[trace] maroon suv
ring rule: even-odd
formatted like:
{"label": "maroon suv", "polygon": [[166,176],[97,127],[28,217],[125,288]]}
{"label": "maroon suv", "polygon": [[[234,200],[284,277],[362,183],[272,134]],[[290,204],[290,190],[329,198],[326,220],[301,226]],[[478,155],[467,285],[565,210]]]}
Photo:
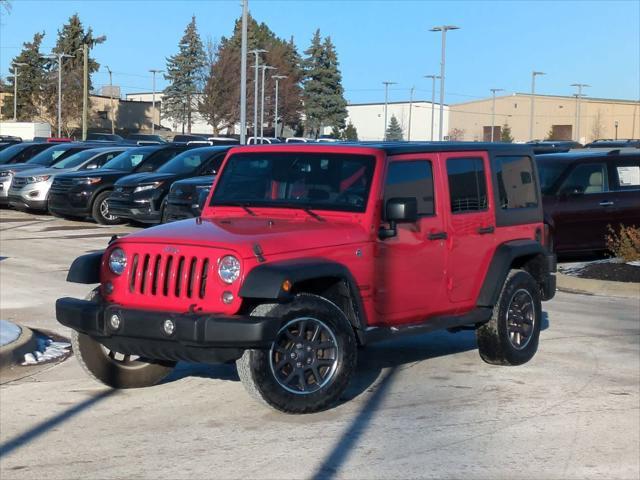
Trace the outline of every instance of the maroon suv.
{"label": "maroon suv", "polygon": [[573,253],[601,251],[606,249],[605,237],[608,232],[607,225],[618,228],[619,224],[640,226],[640,149],[618,149],[607,151],[586,151],[541,155],[536,156],[542,190],[545,221],[549,226],[555,253]]}

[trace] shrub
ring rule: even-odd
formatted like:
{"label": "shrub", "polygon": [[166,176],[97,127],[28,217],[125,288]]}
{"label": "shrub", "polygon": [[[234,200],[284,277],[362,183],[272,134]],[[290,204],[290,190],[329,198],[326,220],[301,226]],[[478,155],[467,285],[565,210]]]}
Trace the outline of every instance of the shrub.
{"label": "shrub", "polygon": [[640,228],[633,226],[625,226],[621,224],[617,232],[611,225],[608,225],[609,234],[606,237],[607,248],[617,257],[622,259],[627,262],[632,261],[640,261]]}

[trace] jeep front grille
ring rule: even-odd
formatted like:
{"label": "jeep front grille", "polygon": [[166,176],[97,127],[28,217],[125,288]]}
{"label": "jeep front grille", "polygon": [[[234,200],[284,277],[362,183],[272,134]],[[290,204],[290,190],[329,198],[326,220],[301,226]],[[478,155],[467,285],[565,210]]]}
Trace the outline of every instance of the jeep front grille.
{"label": "jeep front grille", "polygon": [[191,299],[204,299],[206,292],[208,272],[210,265],[209,259],[191,256],[167,254],[141,254],[133,255],[129,276],[129,291],[133,294],[149,295],[159,297],[169,297]]}

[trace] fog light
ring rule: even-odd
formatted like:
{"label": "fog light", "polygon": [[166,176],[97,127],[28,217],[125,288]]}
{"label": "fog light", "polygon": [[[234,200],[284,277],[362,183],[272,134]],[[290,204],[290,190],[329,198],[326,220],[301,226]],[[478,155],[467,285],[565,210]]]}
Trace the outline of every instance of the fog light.
{"label": "fog light", "polygon": [[109,295],[113,293],[114,288],[112,282],[106,282],[104,285],[104,290],[107,295]]}
{"label": "fog light", "polygon": [[37,197],[39,195],[39,191],[33,191],[29,193],[29,196],[32,197]]}
{"label": "fog light", "polygon": [[171,320],[168,319],[163,322],[163,328],[164,332],[168,335],[172,335],[174,333],[175,329],[175,323]]}
{"label": "fog light", "polygon": [[226,291],[222,293],[222,302],[226,304],[229,304],[233,302],[234,298],[234,296],[232,292]]}
{"label": "fog light", "polygon": [[114,330],[116,330],[120,327],[121,321],[120,317],[116,314],[114,314],[109,318],[109,323],[110,327]]}

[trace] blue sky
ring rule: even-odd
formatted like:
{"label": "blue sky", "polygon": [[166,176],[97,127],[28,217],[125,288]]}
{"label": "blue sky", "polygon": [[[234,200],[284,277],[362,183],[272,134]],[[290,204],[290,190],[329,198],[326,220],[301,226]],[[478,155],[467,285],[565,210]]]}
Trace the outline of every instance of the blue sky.
{"label": "blue sky", "polygon": [[[450,24],[462,27],[447,36],[447,103],[457,103],[490,96],[489,88],[503,88],[507,93],[529,91],[532,69],[548,73],[537,80],[537,93],[566,95],[574,92],[570,84],[578,82],[593,85],[585,91],[593,97],[640,99],[640,1],[391,1],[330,1],[297,0],[283,1],[249,0],[250,12],[259,21],[264,21],[278,35],[285,38],[293,37],[300,51],[305,50],[316,28],[331,36],[337,47],[347,99],[353,103],[383,101],[382,80],[399,82],[390,88],[390,101],[408,100],[410,87],[415,86],[417,99],[430,99],[430,81],[421,77],[426,74],[439,73],[440,35],[428,31],[433,25]],[[54,45],[57,30],[74,12],[99,35],[107,35],[107,42],[96,47],[93,54],[102,65],[107,65],[114,71],[114,84],[122,86],[123,92],[149,91],[151,87],[150,68],[164,68],[166,57],[176,52],[178,42],[192,14],[196,15],[201,37],[216,39],[231,34],[234,19],[241,14],[240,1],[112,0],[59,1],[12,0],[10,14],[3,12],[0,21],[0,75],[5,76],[12,58],[36,31],[46,31],[44,44],[46,52]],[[99,86],[108,82],[107,71],[102,70],[93,76],[94,85]]]}

